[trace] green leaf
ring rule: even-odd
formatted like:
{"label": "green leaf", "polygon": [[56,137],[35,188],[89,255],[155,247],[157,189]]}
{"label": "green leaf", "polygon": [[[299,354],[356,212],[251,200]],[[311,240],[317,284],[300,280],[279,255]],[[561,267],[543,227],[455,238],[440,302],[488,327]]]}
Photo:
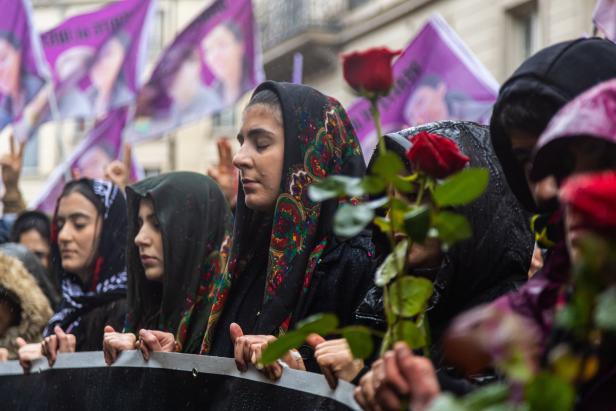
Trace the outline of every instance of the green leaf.
{"label": "green leaf", "polygon": [[403,176],[398,175],[394,177],[393,183],[395,188],[400,192],[407,193],[411,193],[415,191],[416,189],[415,184],[414,186],[413,181],[408,179]]}
{"label": "green leaf", "polygon": [[398,273],[398,267],[403,267],[407,249],[408,241],[404,240],[397,244],[393,252],[388,255],[376,271],[375,278],[375,284],[378,286],[383,287],[391,281]]}
{"label": "green leaf", "polygon": [[374,222],[373,220],[374,223],[381,231],[382,232],[386,234],[390,232],[391,228],[389,219],[381,217],[375,217]]}
{"label": "green leaf", "polygon": [[383,179],[377,176],[368,175],[364,177],[361,184],[366,193],[371,194],[379,194],[385,191],[386,183]]}
{"label": "green leaf", "polygon": [[360,233],[372,220],[374,216],[374,212],[368,205],[364,204],[357,205],[343,204],[337,211],[334,218],[334,233],[339,236],[345,238],[350,238]]}
{"label": "green leaf", "polygon": [[466,205],[478,198],[486,189],[489,179],[489,173],[487,169],[483,168],[466,168],[450,177],[445,180],[434,189],[433,198],[437,204],[441,207]]}
{"label": "green leaf", "polygon": [[337,329],[339,321],[337,317],[333,314],[315,314],[299,322],[294,332],[301,332],[305,337],[312,333],[316,333],[324,336],[331,333]]}
{"label": "green leaf", "polygon": [[365,193],[362,184],[362,179],[355,177],[351,177],[338,175],[334,175],[326,178],[326,179],[313,183],[309,188],[309,196],[312,201],[321,202],[326,200],[343,196],[356,197],[363,195]]}
{"label": "green leaf", "polygon": [[406,342],[412,349],[418,349],[424,347],[426,344],[426,337],[423,328],[420,327],[411,320],[400,320],[395,326],[397,335],[401,340]]}
{"label": "green leaf", "polygon": [[443,393],[445,394],[440,394],[433,400],[428,409],[430,411],[474,411],[464,406],[461,400],[459,400],[451,394],[447,393]]}
{"label": "green leaf", "polygon": [[422,311],[433,292],[433,285],[431,281],[425,278],[409,276],[403,276],[394,281],[389,287],[389,292],[390,302],[393,312],[397,315],[405,317],[411,317],[417,315]]}
{"label": "green leaf", "polygon": [[404,222],[405,230],[408,235],[414,242],[421,243],[425,240],[430,226],[430,211],[428,207],[424,205],[422,205],[407,213],[404,218]]}
{"label": "green leaf", "polygon": [[459,241],[472,237],[472,230],[468,220],[463,216],[455,213],[444,211],[442,211],[433,216],[432,225],[438,230],[438,236],[442,242],[449,246],[450,246]]}
{"label": "green leaf", "polygon": [[526,387],[526,398],[530,407],[530,411],[565,411],[572,410],[575,399],[575,392],[572,386],[562,379],[552,374],[546,372],[542,372],[534,377]]}
{"label": "green leaf", "polygon": [[363,326],[349,326],[342,329],[342,335],[347,341],[355,358],[367,359],[372,353],[373,349],[373,341],[370,329]]}
{"label": "green leaf", "polygon": [[616,287],[612,286],[597,297],[597,303],[594,314],[595,318],[595,322],[598,327],[604,330],[612,331],[616,331]]}
{"label": "green leaf", "polygon": [[404,170],[405,168],[404,164],[398,155],[390,151],[391,152],[387,152],[382,156],[378,157],[373,166],[373,173],[380,177],[387,182],[393,182],[394,178]]}
{"label": "green leaf", "polygon": [[267,365],[272,363],[286,354],[289,350],[300,347],[304,342],[306,337],[305,333],[296,330],[287,333],[268,345],[262,354],[261,361],[262,364]]}
{"label": "green leaf", "polygon": [[476,390],[464,397],[463,402],[466,407],[470,410],[478,410],[476,411],[484,410],[489,407],[506,402],[509,396],[509,388],[506,384],[496,383],[494,384],[487,385]]}
{"label": "green leaf", "polygon": [[389,198],[386,196],[365,203],[367,207],[368,207],[373,210],[380,208],[384,206],[389,203]]}

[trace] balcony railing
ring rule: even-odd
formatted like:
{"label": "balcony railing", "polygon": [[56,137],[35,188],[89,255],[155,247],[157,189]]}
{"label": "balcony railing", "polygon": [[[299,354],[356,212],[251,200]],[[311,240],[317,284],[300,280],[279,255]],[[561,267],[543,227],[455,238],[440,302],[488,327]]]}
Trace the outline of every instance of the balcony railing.
{"label": "balcony railing", "polygon": [[338,18],[342,15],[359,0],[262,0],[255,2],[256,13],[260,28],[261,39],[263,47],[266,50],[305,32],[315,30],[334,33],[339,30]]}

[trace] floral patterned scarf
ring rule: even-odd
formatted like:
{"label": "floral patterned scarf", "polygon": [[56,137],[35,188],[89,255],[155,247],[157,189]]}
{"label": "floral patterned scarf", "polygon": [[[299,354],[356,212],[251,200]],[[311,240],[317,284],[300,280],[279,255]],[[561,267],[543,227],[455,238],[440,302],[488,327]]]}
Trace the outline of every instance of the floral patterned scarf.
{"label": "floral patterned scarf", "polygon": [[308,188],[313,182],[334,174],[362,177],[365,172],[365,165],[359,144],[346,112],[339,102],[307,86],[267,81],[255,89],[255,94],[262,90],[272,90],[280,100],[284,123],[285,147],[280,194],[277,200],[271,226],[262,222],[272,220],[262,213],[248,209],[245,204],[243,189],[240,181],[232,244],[226,276],[216,289],[208,326],[202,343],[202,352],[207,353],[211,347],[214,330],[227,301],[231,287],[248,269],[257,253],[267,252],[269,256],[267,266],[265,290],[261,312],[257,319],[254,333],[279,335],[302,318],[293,318],[293,312],[299,312],[309,302],[308,292],[314,271],[332,235],[333,217],[340,201],[334,199],[321,203],[314,202],[308,198]]}

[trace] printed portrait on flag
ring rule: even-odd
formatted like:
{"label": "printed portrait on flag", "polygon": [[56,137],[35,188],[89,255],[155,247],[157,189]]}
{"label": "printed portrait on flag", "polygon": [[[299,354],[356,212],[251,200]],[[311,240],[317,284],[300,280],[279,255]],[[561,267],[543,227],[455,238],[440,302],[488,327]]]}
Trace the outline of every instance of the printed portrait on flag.
{"label": "printed portrait on flag", "polygon": [[14,120],[20,117],[25,107],[44,85],[48,74],[42,56],[38,35],[34,32],[30,18],[29,3],[25,3],[21,0],[0,0],[0,8],[2,12],[2,19],[0,19],[0,129]]}
{"label": "printed portrait on flag", "polygon": [[[380,99],[379,104],[384,134],[413,126],[441,120],[464,120],[486,123],[490,118],[492,107],[498,92],[498,84],[494,78],[472,53],[442,17],[435,14],[419,32],[399,58],[393,63],[394,84],[391,92],[387,97]],[[368,102],[364,99],[359,99],[349,108],[349,114],[361,143],[366,161],[368,161],[376,145],[377,139]]]}
{"label": "printed portrait on flag", "polygon": [[27,140],[41,123],[52,119],[54,99],[58,109],[57,115],[62,119],[79,118],[102,119],[110,110],[133,103],[140,85],[140,78],[145,60],[147,30],[154,6],[154,0],[125,0],[112,3],[96,11],[71,17],[55,28],[46,32],[41,35],[44,52],[52,71],[53,79],[53,86],[46,87],[27,108],[22,120],[17,128],[17,138],[23,141]]}
{"label": "printed portrait on flag", "polygon": [[[54,210],[56,201],[65,184],[70,180],[72,173],[79,177],[96,178],[104,178],[107,166],[113,161],[121,158],[123,154],[123,144],[122,133],[126,124],[128,108],[122,107],[111,111],[102,119],[96,122],[85,138],[73,151],[51,174],[45,187],[39,196],[30,206],[51,214]],[[133,158],[130,171],[132,179],[136,180],[142,177],[142,172],[138,168]]]}
{"label": "printed portrait on flag", "polygon": [[218,0],[205,10],[181,33],[162,55],[150,79],[143,88],[139,96],[135,115],[136,119],[128,134],[131,139],[138,139],[156,137],[183,124],[191,122],[235,104],[241,96],[256,86],[264,78],[260,55],[260,47],[257,40],[251,2],[247,0]]}

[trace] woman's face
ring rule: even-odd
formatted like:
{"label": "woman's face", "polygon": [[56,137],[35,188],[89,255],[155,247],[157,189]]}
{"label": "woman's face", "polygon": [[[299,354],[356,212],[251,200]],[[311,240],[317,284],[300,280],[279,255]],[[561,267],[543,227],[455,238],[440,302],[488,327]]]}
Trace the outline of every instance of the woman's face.
{"label": "woman's face", "polygon": [[9,95],[15,95],[19,89],[19,76],[21,57],[19,52],[10,42],[5,39],[0,39],[0,92]]}
{"label": "woman's face", "polygon": [[232,80],[236,81],[242,70],[242,66],[244,51],[244,45],[236,39],[230,29],[223,25],[219,25],[208,34],[201,42],[202,51],[207,65],[218,79],[225,80]]}
{"label": "woman's face", "polygon": [[164,274],[164,259],[162,235],[160,229],[159,223],[154,212],[153,202],[149,199],[141,199],[138,214],[138,224],[139,230],[134,240],[135,244],[138,248],[141,262],[144,268],[146,278],[151,281],[162,281]]}
{"label": "woman's face", "polygon": [[74,192],[60,199],[57,215],[58,235],[58,241],[63,270],[79,275],[84,282],[88,280],[96,256],[102,228],[102,219],[95,207],[84,195]]}
{"label": "woman's face", "polygon": [[126,52],[123,45],[116,39],[111,39],[104,45],[92,67],[90,73],[90,79],[99,92],[106,94],[111,92],[119,74]]}
{"label": "woman's face", "polygon": [[199,89],[198,85],[201,83],[200,72],[201,68],[198,53],[192,52],[187,59],[184,60],[176,73],[172,83],[169,89],[169,94],[175,104],[181,108],[184,108],[192,102]]}
{"label": "woman's face", "polygon": [[259,211],[269,211],[274,209],[280,191],[284,154],[284,133],[281,114],[271,107],[261,104],[257,104],[247,108],[244,113],[241,130],[237,137],[241,146],[233,159],[233,164],[240,170],[240,176],[245,196],[245,203],[248,208]]}
{"label": "woman's face", "polygon": [[31,252],[36,255],[36,256],[45,269],[49,269],[49,259],[50,247],[48,241],[44,238],[41,235],[36,229],[31,229],[20,234],[19,239],[19,243],[23,245]]}

